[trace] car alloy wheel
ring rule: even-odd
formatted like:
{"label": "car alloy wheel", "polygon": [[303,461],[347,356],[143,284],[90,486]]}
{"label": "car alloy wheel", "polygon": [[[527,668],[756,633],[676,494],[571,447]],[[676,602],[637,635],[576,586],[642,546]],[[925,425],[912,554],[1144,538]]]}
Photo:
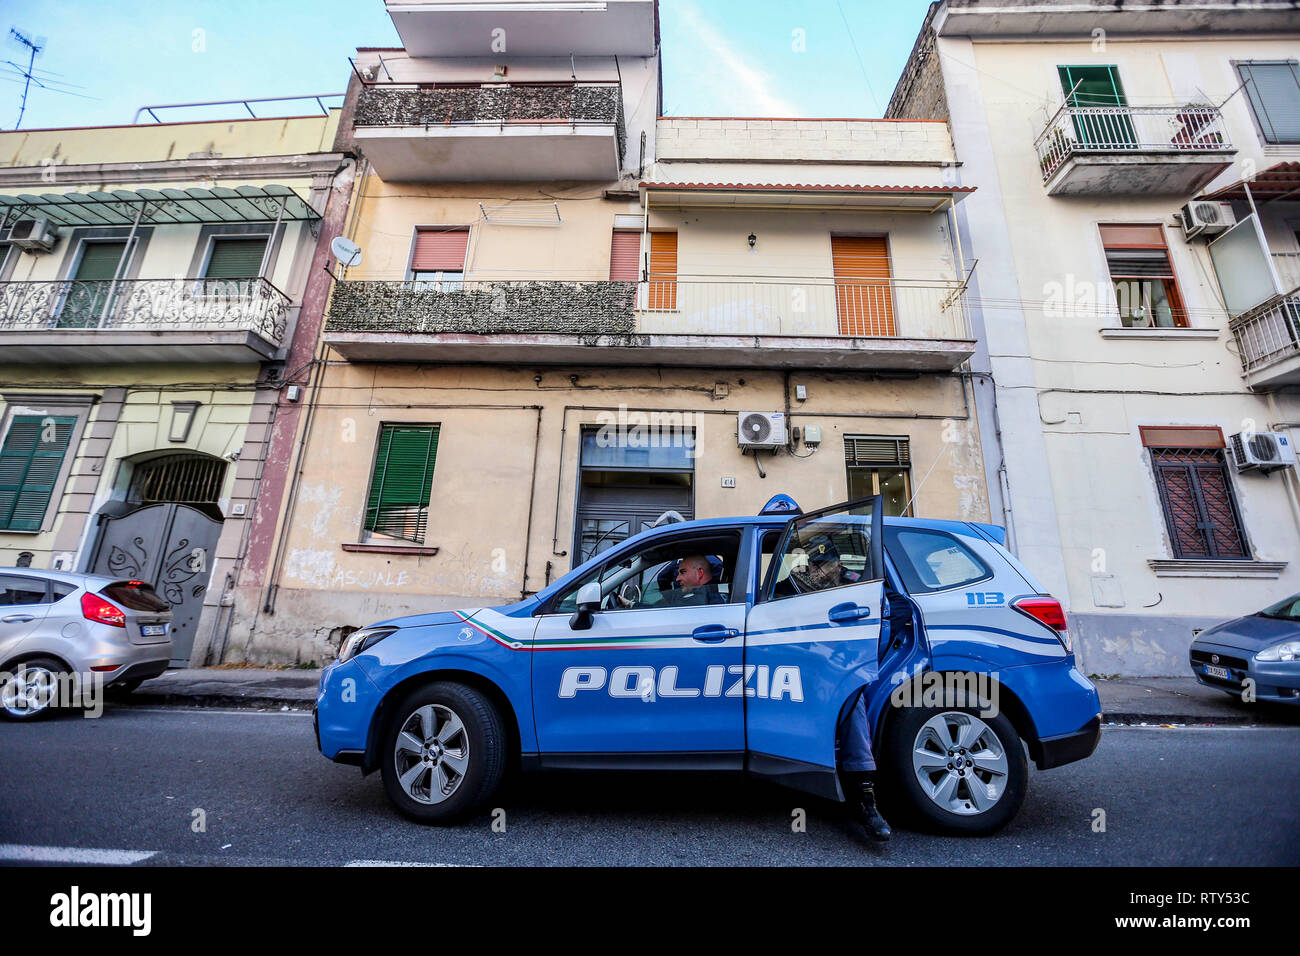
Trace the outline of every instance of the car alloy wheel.
{"label": "car alloy wheel", "polygon": [[998,803],[1006,789],[1009,771],[1006,749],[996,733],[983,721],[972,714],[958,711],[948,711],[936,715],[925,722],[918,731],[912,749],[913,770],[922,792],[937,806],[957,815],[974,815],[986,812]]}
{"label": "car alloy wheel", "polygon": [[450,708],[441,704],[425,704],[409,714],[398,732],[393,755],[398,782],[405,793],[416,802],[428,805],[441,803],[451,797],[461,785],[469,768],[470,750],[468,734],[461,718]]}
{"label": "car alloy wheel", "polygon": [[17,719],[30,719],[43,712],[54,702],[57,691],[57,676],[50,668],[38,663],[22,665],[13,673],[0,690],[0,705],[7,714]]}

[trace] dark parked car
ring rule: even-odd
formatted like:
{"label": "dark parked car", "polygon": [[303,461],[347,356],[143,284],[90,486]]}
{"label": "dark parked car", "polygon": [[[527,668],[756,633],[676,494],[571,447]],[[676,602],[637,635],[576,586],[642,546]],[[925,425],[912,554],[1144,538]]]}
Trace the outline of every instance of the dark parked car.
{"label": "dark parked car", "polygon": [[1205,685],[1223,690],[1235,696],[1241,695],[1246,679],[1253,680],[1255,700],[1300,705],[1300,593],[1260,611],[1231,620],[1200,632],[1190,645],[1190,665],[1198,680]]}

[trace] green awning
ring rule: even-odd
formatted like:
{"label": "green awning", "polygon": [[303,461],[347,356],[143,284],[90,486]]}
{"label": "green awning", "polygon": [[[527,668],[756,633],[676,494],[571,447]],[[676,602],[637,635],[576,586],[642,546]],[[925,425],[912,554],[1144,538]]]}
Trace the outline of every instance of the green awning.
{"label": "green awning", "polygon": [[290,187],[273,184],[262,187],[247,185],[235,187],[149,189],[9,195],[0,195],[0,228],[6,229],[19,220],[43,216],[59,226],[131,226],[139,213],[141,225],[233,223],[316,220],[320,215]]}

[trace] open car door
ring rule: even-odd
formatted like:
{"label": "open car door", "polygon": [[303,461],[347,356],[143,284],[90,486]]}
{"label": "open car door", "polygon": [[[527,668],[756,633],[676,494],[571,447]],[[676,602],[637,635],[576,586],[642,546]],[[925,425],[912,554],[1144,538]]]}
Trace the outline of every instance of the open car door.
{"label": "open car door", "polygon": [[836,729],[842,711],[860,689],[877,678],[883,590],[882,496],[873,496],[793,518],[786,527],[746,623],[744,679],[747,768],[792,786],[837,798],[836,772]]}

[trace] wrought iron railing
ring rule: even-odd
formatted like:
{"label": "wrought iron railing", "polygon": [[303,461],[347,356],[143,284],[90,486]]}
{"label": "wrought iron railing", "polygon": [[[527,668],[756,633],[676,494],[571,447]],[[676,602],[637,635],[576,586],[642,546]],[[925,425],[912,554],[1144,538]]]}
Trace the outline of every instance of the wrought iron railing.
{"label": "wrought iron railing", "polygon": [[254,332],[277,346],[285,331],[290,300],[265,278],[233,279],[175,278],[155,279],[35,281],[0,281],[0,330],[36,330],[55,329],[181,331],[245,330]]}
{"label": "wrought iron railing", "polygon": [[1300,286],[1276,296],[1231,319],[1230,326],[1236,340],[1244,371],[1250,373],[1287,358],[1300,356]]}
{"label": "wrought iron railing", "polygon": [[565,84],[497,84],[485,86],[423,89],[417,87],[377,85],[363,88],[358,97],[353,122],[356,127],[490,125],[504,127],[511,124],[615,125],[620,157],[626,150],[626,135],[621,84],[606,82]]}
{"label": "wrought iron railing", "polygon": [[1175,153],[1229,150],[1231,146],[1219,108],[1208,104],[1192,104],[1177,106],[1074,106],[1066,104],[1057,111],[1037,138],[1035,144],[1044,181],[1050,179],[1066,160],[1077,153],[1158,151]]}
{"label": "wrought iron railing", "polygon": [[522,281],[344,281],[335,285],[327,327],[332,331],[382,331],[412,333],[551,333],[589,335],[661,334],[861,337],[969,340],[971,328],[964,281],[944,279],[739,278],[681,276],[652,278],[641,282],[532,280]]}

